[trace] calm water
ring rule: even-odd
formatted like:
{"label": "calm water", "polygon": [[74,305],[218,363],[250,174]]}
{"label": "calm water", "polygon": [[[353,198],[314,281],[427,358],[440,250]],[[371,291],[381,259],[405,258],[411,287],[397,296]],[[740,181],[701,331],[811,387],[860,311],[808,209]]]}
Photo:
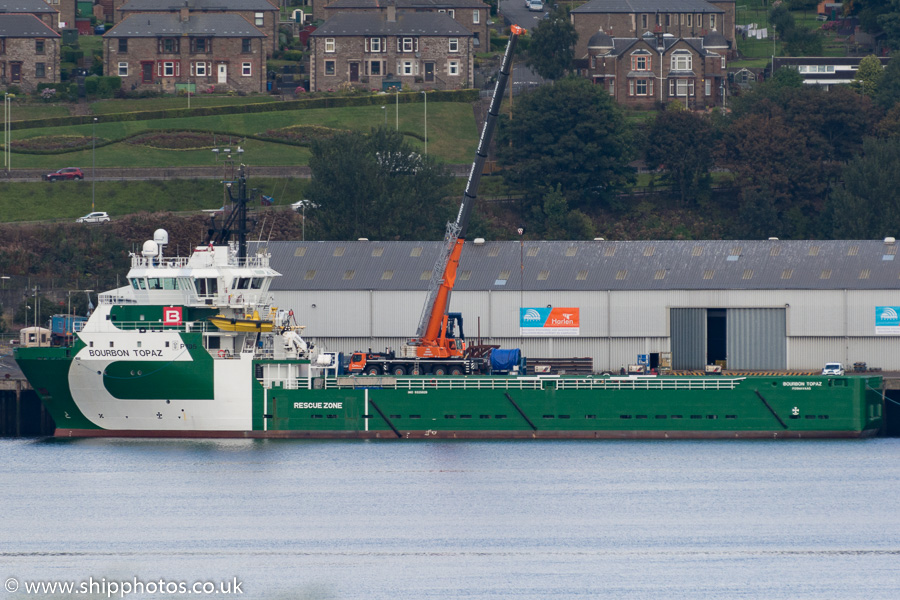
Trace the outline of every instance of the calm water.
{"label": "calm water", "polygon": [[[0,440],[0,579],[93,580],[240,581],[244,598],[364,599],[447,598],[854,599],[900,598],[900,438],[859,441],[687,442],[405,442]],[[27,598],[21,588],[15,593],[0,592],[0,597]]]}

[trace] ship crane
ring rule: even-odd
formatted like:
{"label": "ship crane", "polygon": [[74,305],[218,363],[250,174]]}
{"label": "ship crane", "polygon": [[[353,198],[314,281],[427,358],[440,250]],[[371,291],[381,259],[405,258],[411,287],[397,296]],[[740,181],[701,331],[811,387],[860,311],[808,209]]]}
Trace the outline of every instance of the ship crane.
{"label": "ship crane", "polygon": [[462,358],[465,352],[461,317],[453,315],[459,326],[460,340],[454,339],[452,335],[454,327],[447,310],[451,293],[455,284],[460,257],[466,236],[472,208],[476,199],[476,194],[499,113],[501,102],[509,77],[512,59],[518,36],[525,33],[525,29],[512,24],[510,36],[478,145],[456,221],[448,223],[441,252],[435,264],[428,294],[418,326],[416,336],[407,343],[417,358]]}

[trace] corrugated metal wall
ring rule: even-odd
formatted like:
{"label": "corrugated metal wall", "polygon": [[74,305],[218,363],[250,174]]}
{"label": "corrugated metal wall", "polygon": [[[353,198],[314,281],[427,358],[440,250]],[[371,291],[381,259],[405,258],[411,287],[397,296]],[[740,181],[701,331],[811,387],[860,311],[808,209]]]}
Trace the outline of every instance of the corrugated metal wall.
{"label": "corrugated metal wall", "polygon": [[782,370],[787,368],[785,310],[780,308],[736,308],[727,310],[727,369],[748,370]]}
{"label": "corrugated metal wall", "polygon": [[672,352],[673,370],[703,369],[706,363],[707,341],[707,312],[705,308],[671,308],[670,313],[670,337]]}

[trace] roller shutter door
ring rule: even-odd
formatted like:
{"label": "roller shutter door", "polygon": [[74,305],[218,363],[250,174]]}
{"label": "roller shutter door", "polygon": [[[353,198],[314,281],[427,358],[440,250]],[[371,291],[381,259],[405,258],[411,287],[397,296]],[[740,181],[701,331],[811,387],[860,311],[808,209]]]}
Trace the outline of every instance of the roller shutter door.
{"label": "roller shutter door", "polygon": [[744,309],[729,309],[727,313],[727,340],[728,368],[738,370],[785,370],[787,366],[786,335],[786,319],[785,310],[781,308],[748,308]]}
{"label": "roller shutter door", "polygon": [[707,313],[705,308],[671,308],[670,313],[670,342],[672,354],[673,370],[687,370],[704,369],[706,360],[707,320]]}

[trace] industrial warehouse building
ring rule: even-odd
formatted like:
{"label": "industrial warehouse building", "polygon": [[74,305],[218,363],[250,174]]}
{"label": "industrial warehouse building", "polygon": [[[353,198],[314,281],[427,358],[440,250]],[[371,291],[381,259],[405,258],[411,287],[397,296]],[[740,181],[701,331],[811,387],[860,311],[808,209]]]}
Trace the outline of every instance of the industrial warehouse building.
{"label": "industrial warehouse building", "polygon": [[[887,370],[900,370],[900,266],[893,237],[880,241],[505,241],[466,241],[449,310],[462,313],[468,340],[522,349],[524,356],[552,358],[592,357],[595,372],[617,370],[647,354],[652,367],[669,352],[673,369],[699,369],[720,360],[731,370],[817,370],[827,361],[860,362]],[[441,242],[290,242],[261,243],[272,254],[272,266],[283,275],[272,284],[276,306],[293,310],[300,323],[307,326],[304,336],[333,351],[397,348],[415,334]],[[520,313],[547,315],[545,309],[562,307],[578,326],[557,330],[520,329]]]}

